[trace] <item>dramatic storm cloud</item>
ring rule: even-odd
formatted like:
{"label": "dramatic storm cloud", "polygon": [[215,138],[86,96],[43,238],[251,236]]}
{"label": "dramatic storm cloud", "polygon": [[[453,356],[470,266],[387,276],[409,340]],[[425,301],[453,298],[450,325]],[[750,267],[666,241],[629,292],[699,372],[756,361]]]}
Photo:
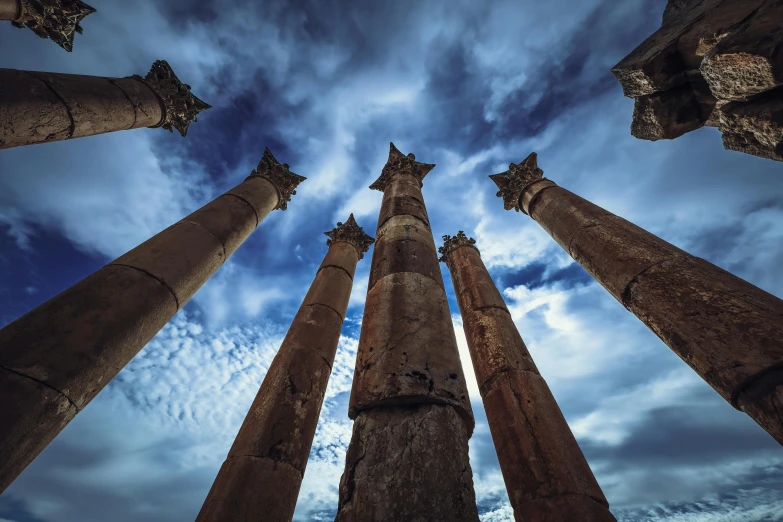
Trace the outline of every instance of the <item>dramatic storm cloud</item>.
{"label": "dramatic storm cloud", "polygon": [[[522,214],[505,211],[486,175],[503,171],[535,150],[548,178],[677,245],[783,298],[783,164],[723,150],[717,130],[704,128],[671,142],[642,142],[629,136],[633,101],[625,98],[608,70],[659,26],[665,0],[496,0],[433,0],[396,2],[203,0],[94,2],[98,13],[87,18],[71,55],[28,32],[0,23],[0,67],[109,76],[144,74],[155,59],[163,59],[213,108],[200,116],[185,139],[151,128],[0,152],[0,325],[8,323],[244,179],[267,147],[307,179],[284,213],[276,210],[175,318],[0,497],[0,522],[193,521],[326,249],[324,232],[352,214],[373,235],[382,194],[367,189],[385,164],[390,140],[422,161],[437,163],[423,189],[436,238],[462,230],[474,237],[543,376],[547,379],[619,521],[736,522],[783,520],[783,451],[764,431],[722,399],[564,253],[538,225]],[[359,264],[349,311],[297,508],[296,520],[333,520],[337,505],[337,490],[352,426],[347,410],[371,254]],[[477,423],[470,453],[482,521],[513,521],[470,362],[447,270],[443,270]]]}

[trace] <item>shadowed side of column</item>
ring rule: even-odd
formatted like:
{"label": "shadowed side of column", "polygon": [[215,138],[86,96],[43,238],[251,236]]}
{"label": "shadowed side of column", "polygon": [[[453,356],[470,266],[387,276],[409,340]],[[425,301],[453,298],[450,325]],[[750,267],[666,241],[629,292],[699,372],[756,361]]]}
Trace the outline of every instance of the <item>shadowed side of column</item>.
{"label": "shadowed side of column", "polygon": [[468,456],[468,440],[473,430],[474,422],[434,243],[421,190],[422,180],[434,166],[417,162],[412,154],[405,156],[391,144],[388,161],[380,178],[370,187],[384,192],[358,350],[349,411],[355,423],[341,484],[337,521],[419,521],[440,520],[476,522],[478,518]]}
{"label": "shadowed side of column", "polygon": [[191,94],[189,87],[181,83],[165,61],[156,61],[147,77],[109,78],[67,74],[0,69],[0,84],[4,85],[0,93],[0,149],[63,140],[144,127],[162,127],[169,130],[176,127],[184,137],[190,123],[195,122],[198,113],[211,107]]}
{"label": "shadowed side of column", "polygon": [[348,305],[356,265],[373,241],[356,223],[352,214],[347,222],[328,233],[330,248],[280,348],[267,373],[249,412],[197,518],[197,522],[247,521],[289,522],[292,518],[339,340],[342,325]]}
{"label": "shadowed side of column", "polygon": [[5,489],[81,409],[85,407],[212,275],[273,209],[284,208],[296,185],[304,179],[277,162],[267,149],[257,170],[241,184],[96,272],[0,330],[0,393],[5,399],[0,405],[0,492]]}
{"label": "shadowed side of column", "polygon": [[536,221],[581,265],[624,306],[641,320],[726,400],[749,415],[783,445],[783,340],[783,300],[776,297],[706,261],[681,250],[652,234],[558,186],[544,177],[533,154],[520,165],[512,164],[509,171],[491,176],[499,188],[507,209],[522,210]]}
{"label": "shadowed side of column", "polygon": [[483,263],[473,240],[460,231],[456,237],[444,236],[445,244],[440,250],[450,270],[476,375],[501,469],[516,520],[520,522],[531,522],[577,520],[588,522],[611,522],[615,520],[608,509],[608,504],[563,415],[543,378],[539,374],[502,298]]}

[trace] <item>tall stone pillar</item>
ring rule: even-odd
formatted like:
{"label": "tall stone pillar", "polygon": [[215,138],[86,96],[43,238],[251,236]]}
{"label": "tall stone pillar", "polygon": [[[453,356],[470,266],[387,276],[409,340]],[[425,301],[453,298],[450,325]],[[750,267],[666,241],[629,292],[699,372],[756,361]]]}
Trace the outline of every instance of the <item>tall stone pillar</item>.
{"label": "tall stone pillar", "polygon": [[0,133],[0,149],[63,140],[144,127],[161,127],[172,132],[175,127],[184,137],[191,123],[197,121],[197,114],[211,107],[192,94],[189,86],[180,82],[166,61],[156,61],[146,77],[109,78],[66,74],[0,69]]}
{"label": "tall stone pillar", "polygon": [[497,195],[504,199],[506,209],[520,210],[534,219],[581,265],[624,306],[641,320],[725,399],[752,418],[783,445],[783,301],[743,280],[666,242],[652,234],[558,186],[544,177],[533,153],[520,165],[511,164],[509,171],[491,176],[500,189]]}
{"label": "tall stone pillar", "polygon": [[413,154],[403,155],[392,144],[388,161],[380,177],[370,188],[384,192],[378,225],[348,415],[356,421],[341,482],[337,522],[447,520],[453,522],[477,522],[478,518],[468,454],[468,442],[474,423],[435,246],[421,190],[422,180],[435,165],[416,162]]}
{"label": "tall stone pillar", "polygon": [[280,165],[267,149],[258,167],[244,182],[25,315],[0,330],[0,439],[0,493],[4,490],[65,426],[78,412],[82,410],[195,293],[243,242],[272,209],[285,209],[295,188],[304,178],[289,171],[288,165]]}
{"label": "tall stone pillar", "polygon": [[51,39],[67,51],[72,52],[75,33],[82,33],[81,21],[96,10],[80,0],[0,0],[0,20],[9,20],[15,27],[22,28],[27,27],[40,37]]}
{"label": "tall stone pillar", "polygon": [[196,522],[257,522],[291,522],[325,394],[350,296],[356,265],[374,241],[357,225],[352,214],[348,221],[327,233],[329,250],[275,358],[270,366],[259,391],[200,512]]}
{"label": "tall stone pillar", "polygon": [[600,522],[615,522],[608,508],[608,504],[564,417],[546,383],[539,373],[514,323],[501,295],[482,261],[474,240],[460,231],[456,237],[444,236],[444,246],[438,250],[450,270],[476,375],[501,469],[516,522],[558,522],[563,521]]}

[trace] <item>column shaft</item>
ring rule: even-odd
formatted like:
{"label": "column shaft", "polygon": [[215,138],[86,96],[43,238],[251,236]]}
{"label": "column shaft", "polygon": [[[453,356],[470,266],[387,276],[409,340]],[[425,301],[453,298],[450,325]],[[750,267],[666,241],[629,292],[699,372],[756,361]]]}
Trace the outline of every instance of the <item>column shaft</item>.
{"label": "column shaft", "polygon": [[501,296],[481,259],[479,252],[461,232],[455,239],[447,236],[443,259],[450,269],[470,352],[501,469],[516,520],[522,522],[578,520],[588,522],[611,522],[615,520],[608,509],[608,504],[569,427],[546,383],[539,373],[521,337]]}
{"label": "column shaft", "polygon": [[361,333],[348,416],[356,420],[340,489],[338,522],[420,520],[478,521],[468,455],[468,440],[473,430],[473,418],[433,239],[421,191],[421,179],[435,166],[418,163],[412,155],[404,156],[392,144],[389,160],[380,179],[372,186],[384,192]]}
{"label": "column shaft", "polygon": [[190,122],[195,120],[196,114],[208,106],[190,94],[189,89],[177,91],[175,87],[179,82],[166,62],[157,62],[146,79],[140,77],[112,78],[66,74],[0,69],[0,82],[4,87],[0,92],[0,149],[63,140],[144,127],[177,127],[184,135]]}
{"label": "column shaft", "polygon": [[[282,344],[265,377],[260,389],[200,512],[196,522],[248,521],[290,522],[294,514],[296,502],[310,451],[348,304],[357,262],[373,241],[356,224],[352,216],[344,227],[341,223],[331,234],[338,237],[332,244]],[[351,239],[344,235],[348,227],[356,232]]]}
{"label": "column shaft", "polygon": [[[274,173],[261,162],[258,172],[233,189],[0,330],[0,393],[5,399],[0,406],[0,492],[6,488],[78,412],[82,410],[194,294],[242,243],[271,210],[282,207],[290,195],[271,182],[284,170],[278,163]],[[276,163],[267,150],[265,159]]]}
{"label": "column shaft", "polygon": [[783,444],[783,301],[772,295],[700,258],[693,256],[623,219],[542,178],[543,173],[535,164],[535,155],[531,155],[523,166],[512,165],[511,171],[493,177],[500,187],[508,208],[518,208],[531,216],[579,263],[624,306],[641,320],[726,400],[749,415],[779,442]]}
{"label": "column shaft", "polygon": [[0,20],[14,20],[19,17],[20,11],[20,0],[0,0]]}

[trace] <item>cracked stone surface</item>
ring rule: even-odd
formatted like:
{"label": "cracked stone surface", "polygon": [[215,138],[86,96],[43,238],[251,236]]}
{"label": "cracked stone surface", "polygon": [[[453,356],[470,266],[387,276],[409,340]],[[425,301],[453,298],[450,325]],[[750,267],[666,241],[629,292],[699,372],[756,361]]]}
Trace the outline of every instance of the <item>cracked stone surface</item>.
{"label": "cracked stone surface", "polygon": [[[654,235],[549,182],[529,186],[520,198],[528,212],[563,248],[618,300],[641,320],[725,399],[748,414],[782,444],[783,415],[777,405],[775,386],[764,387],[768,394],[762,397],[757,393],[746,393],[755,382],[779,367],[783,357],[783,301],[722,269],[675,247]],[[783,374],[773,372],[774,378],[783,384]]]}
{"label": "cracked stone surface", "polygon": [[[166,106],[147,80],[132,77],[126,78],[109,78],[69,74],[0,69],[0,82],[4,87],[0,92],[0,149],[91,136],[104,133],[148,127],[167,126],[170,119],[186,110]],[[167,99],[169,104],[174,104],[178,95],[169,93]]]}
{"label": "cracked stone surface", "polygon": [[[352,277],[361,254],[360,249],[347,240],[335,241],[330,235],[328,252],[284,340],[267,373],[198,517],[197,522],[215,522],[229,520],[240,522],[263,520],[290,521],[293,517],[297,496],[305,470],[336,352],[353,282]],[[361,228],[353,221],[350,240],[355,236],[360,242],[361,248],[368,246]]]}
{"label": "cracked stone surface", "polygon": [[346,460],[346,470],[340,482],[339,510],[335,522],[403,521],[413,522],[449,521],[454,522],[479,522],[472,479],[472,472],[468,459],[468,435],[464,422],[452,407],[437,405],[415,405],[407,407],[379,408],[362,412],[354,423],[353,434]]}
{"label": "cracked stone surface", "polygon": [[[0,371],[8,371],[44,386],[28,386],[23,402],[5,401],[0,406],[0,446],[3,450],[0,471],[0,490],[4,489],[46,446],[75,414],[87,405],[211,276],[278,203],[277,191],[268,181],[255,177],[243,183],[0,330]],[[0,396],[14,397],[19,395],[19,387],[10,380],[1,380]],[[63,409],[63,399],[73,405],[72,410]]]}
{"label": "cracked stone surface", "polygon": [[338,521],[371,521],[478,520],[468,458],[467,441],[475,426],[434,242],[421,190],[423,177],[435,166],[417,162],[412,154],[405,156],[392,145],[389,161],[373,188],[384,191],[378,226],[349,407],[349,416],[356,421],[342,481]]}
{"label": "cracked stone surface", "polygon": [[780,110],[783,82],[783,54],[779,52],[783,41],[783,4],[776,0],[669,0],[664,16],[662,27],[641,44],[612,69],[626,95],[636,99],[631,135],[644,140],[673,139],[705,125],[718,127],[723,134],[724,146],[729,149],[783,162],[781,139],[783,124],[776,115]]}
{"label": "cracked stone surface", "polygon": [[[539,373],[477,249],[464,237],[455,247],[444,248],[444,260],[449,268],[463,319],[463,325],[499,462],[516,520],[522,521],[577,520],[609,522],[615,520],[608,509],[608,504],[549,388]],[[448,246],[455,241],[449,236],[445,236]]]}

